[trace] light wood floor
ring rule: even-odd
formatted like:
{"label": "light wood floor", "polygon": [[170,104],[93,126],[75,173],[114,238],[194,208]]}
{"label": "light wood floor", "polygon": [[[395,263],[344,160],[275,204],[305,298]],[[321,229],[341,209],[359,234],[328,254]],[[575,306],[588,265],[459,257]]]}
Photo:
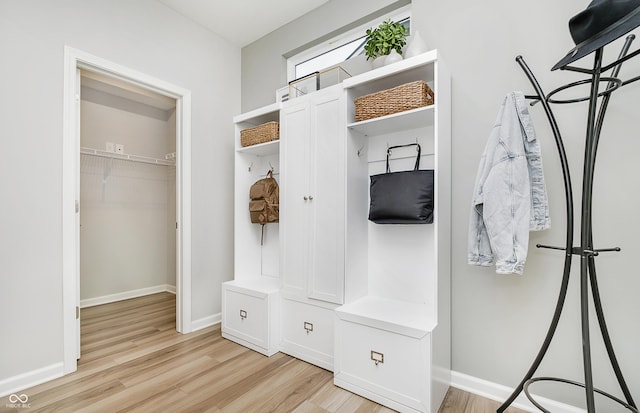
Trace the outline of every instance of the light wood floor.
{"label": "light wood floor", "polygon": [[[175,331],[175,296],[167,292],[130,300],[83,309],[81,314],[82,352],[76,373],[19,392],[29,396],[30,409],[9,408],[7,398],[0,398],[0,412],[227,412],[296,412],[300,413],[349,412],[393,412],[387,408],[334,386],[332,373],[281,353],[268,358],[221,337],[219,324],[184,336]],[[500,404],[451,388],[438,413],[494,413]],[[508,413],[523,412],[516,409],[508,409]]]}

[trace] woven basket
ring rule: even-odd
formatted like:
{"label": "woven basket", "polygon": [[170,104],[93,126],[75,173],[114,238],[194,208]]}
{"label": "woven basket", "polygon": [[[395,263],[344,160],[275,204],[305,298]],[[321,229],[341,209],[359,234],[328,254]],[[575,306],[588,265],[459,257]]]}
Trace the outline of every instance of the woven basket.
{"label": "woven basket", "polygon": [[434,91],[423,81],[417,81],[408,83],[389,89],[362,96],[355,99],[356,121],[362,121],[430,105],[434,104]]}
{"label": "woven basket", "polygon": [[241,146],[245,147],[267,142],[279,139],[279,122],[272,121],[252,128],[241,130]]}

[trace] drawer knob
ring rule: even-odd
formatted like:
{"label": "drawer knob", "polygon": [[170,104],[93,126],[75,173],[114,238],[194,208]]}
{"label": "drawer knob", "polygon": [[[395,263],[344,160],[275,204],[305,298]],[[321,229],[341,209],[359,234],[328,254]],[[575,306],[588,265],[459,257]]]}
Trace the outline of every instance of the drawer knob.
{"label": "drawer knob", "polygon": [[384,354],[373,350],[371,350],[370,355],[371,360],[374,361],[376,366],[379,364],[383,364],[384,362]]}
{"label": "drawer knob", "polygon": [[313,324],[308,322],[304,322],[304,329],[305,329],[307,334],[308,334],[313,331]]}
{"label": "drawer knob", "polygon": [[240,310],[240,316],[242,320],[246,319],[247,317],[247,312],[244,310]]}

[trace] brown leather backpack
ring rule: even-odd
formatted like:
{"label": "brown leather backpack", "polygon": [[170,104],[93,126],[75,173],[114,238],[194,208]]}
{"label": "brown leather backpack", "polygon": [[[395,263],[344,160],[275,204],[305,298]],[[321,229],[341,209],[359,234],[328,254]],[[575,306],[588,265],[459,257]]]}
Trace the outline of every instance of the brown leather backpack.
{"label": "brown leather backpack", "polygon": [[250,197],[249,210],[252,223],[264,224],[279,221],[279,187],[277,182],[273,176],[271,169],[266,177],[255,182],[250,188]]}

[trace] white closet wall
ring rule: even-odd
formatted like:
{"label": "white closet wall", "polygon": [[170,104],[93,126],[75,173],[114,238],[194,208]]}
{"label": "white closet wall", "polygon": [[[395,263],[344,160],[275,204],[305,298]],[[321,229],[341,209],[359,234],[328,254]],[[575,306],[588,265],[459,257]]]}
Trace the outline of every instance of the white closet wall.
{"label": "white closet wall", "polygon": [[[176,173],[175,166],[159,165],[81,154],[80,159],[80,245],[81,303],[85,305],[104,297],[124,295],[133,291],[152,288],[176,288],[175,260]],[[163,159],[166,153],[175,152],[175,111],[156,108],[88,88],[83,87],[81,105],[81,147],[105,151],[107,142],[125,145],[123,153]]]}
{"label": "white closet wall", "polygon": [[[167,244],[166,265],[166,284],[175,290],[176,282],[176,213],[177,215],[176,206],[176,166],[165,167],[167,174],[167,215],[166,219],[167,229],[166,246]],[[165,126],[166,138],[165,146],[167,148],[167,153],[172,153],[176,151],[176,119],[175,110],[172,110]]]}

